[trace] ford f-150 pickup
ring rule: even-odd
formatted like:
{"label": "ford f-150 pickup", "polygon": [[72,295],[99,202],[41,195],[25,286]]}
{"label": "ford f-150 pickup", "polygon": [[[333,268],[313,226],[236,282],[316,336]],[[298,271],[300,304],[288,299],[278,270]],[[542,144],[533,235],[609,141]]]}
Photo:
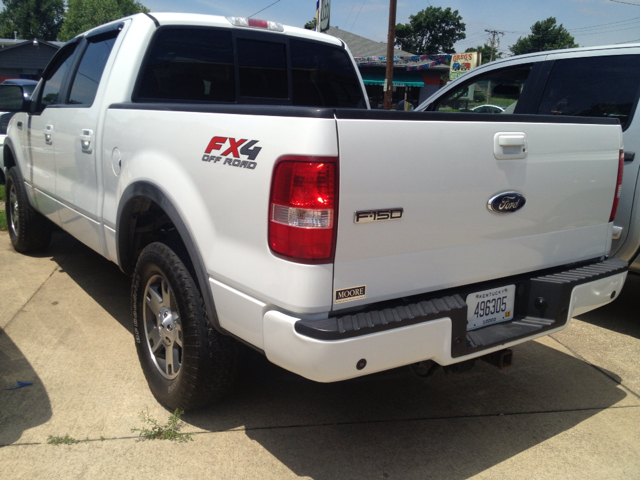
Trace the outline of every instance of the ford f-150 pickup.
{"label": "ford f-150 pickup", "polygon": [[566,328],[571,317],[612,301],[623,287],[628,263],[608,258],[623,159],[619,119],[513,115],[370,111],[361,77],[344,42],[326,35],[254,19],[163,13],[135,15],[91,30],[64,45],[49,64],[30,102],[23,99],[19,85],[0,89],[0,109],[19,112],[11,119],[2,153],[10,239],[20,253],[47,247],[54,223],[132,275],[132,325],[141,365],[153,394],[166,407],[187,409],[209,404],[228,392],[236,375],[241,342],[263,353],[271,362],[317,382],[334,382],[406,365],[428,372],[435,366],[468,365],[479,357],[508,364],[508,347]]}

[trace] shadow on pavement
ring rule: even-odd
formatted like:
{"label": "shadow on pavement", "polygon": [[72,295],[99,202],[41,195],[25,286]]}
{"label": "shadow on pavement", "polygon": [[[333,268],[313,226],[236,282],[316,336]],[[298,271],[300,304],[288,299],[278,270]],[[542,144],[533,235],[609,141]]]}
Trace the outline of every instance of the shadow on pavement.
{"label": "shadow on pavement", "polygon": [[[214,407],[186,414],[182,418],[188,424],[209,431],[218,432],[244,428],[247,437],[257,442],[295,474],[316,479],[379,478],[468,478],[542,443],[623,400],[627,395],[612,379],[580,360],[537,342],[528,342],[514,348],[514,364],[509,370],[501,371],[483,362],[477,362],[475,369],[466,374],[446,376],[441,370],[426,382],[416,378],[405,368],[332,384],[315,383],[277,367],[252,350],[248,353],[237,387],[230,397]],[[54,257],[71,278],[129,331],[129,280],[117,267],[69,237],[66,242],[71,242],[64,256]]]}
{"label": "shadow on pavement", "polygon": [[59,231],[54,234],[51,246],[45,253],[60,266],[62,272],[67,274],[90,296],[128,331],[133,334],[129,302],[131,279],[122,272],[117,265],[103,257],[65,232]]}
{"label": "shadow on pavement", "polygon": [[638,315],[638,298],[640,295],[640,274],[634,273],[629,273],[624,286],[618,298],[611,303],[599,309],[597,309],[577,317],[576,318],[584,322],[626,335],[640,339],[640,315]]}
{"label": "shadow on pavement", "polygon": [[[0,445],[8,445],[18,440],[24,431],[47,422],[51,418],[52,412],[49,398],[43,383],[27,359],[4,331],[0,328]],[[32,383],[32,385],[13,390],[8,389],[18,386],[18,381],[26,383]]]}
{"label": "shadow on pavement", "polygon": [[279,368],[257,354],[249,355],[236,391],[224,403],[206,410],[187,414],[182,418],[188,423],[210,431],[222,431],[244,425],[248,437],[257,442],[297,475],[318,479],[353,478],[386,478],[384,474],[399,478],[468,478],[523,452],[569,429],[625,398],[627,394],[609,378],[578,359],[536,342],[530,342],[514,348],[514,367],[501,371],[483,362],[478,362],[474,370],[466,374],[446,376],[441,370],[426,382],[416,378],[405,368],[332,384],[315,383]]}

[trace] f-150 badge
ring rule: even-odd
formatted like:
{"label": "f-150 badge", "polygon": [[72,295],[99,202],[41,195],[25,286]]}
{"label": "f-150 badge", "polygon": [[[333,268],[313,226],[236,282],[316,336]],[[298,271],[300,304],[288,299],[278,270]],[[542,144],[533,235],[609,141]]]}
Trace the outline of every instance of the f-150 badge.
{"label": "f-150 badge", "polygon": [[[256,168],[257,164],[256,159],[262,148],[254,146],[258,143],[258,140],[236,139],[235,138],[214,136],[209,143],[205,150],[202,161],[216,163],[223,161],[222,165],[226,165],[234,167],[245,168],[252,170]],[[210,153],[214,150],[219,151],[226,147],[219,156]],[[242,156],[246,157],[243,160]]]}
{"label": "f-150 badge", "polygon": [[403,214],[403,208],[392,208],[388,209],[360,211],[355,212],[354,223],[358,224],[363,223],[376,222],[381,221],[398,220],[402,218]]}
{"label": "f-150 badge", "polygon": [[522,194],[515,192],[504,192],[493,197],[488,201],[487,208],[492,212],[500,214],[512,213],[522,208],[526,203],[526,199]]}

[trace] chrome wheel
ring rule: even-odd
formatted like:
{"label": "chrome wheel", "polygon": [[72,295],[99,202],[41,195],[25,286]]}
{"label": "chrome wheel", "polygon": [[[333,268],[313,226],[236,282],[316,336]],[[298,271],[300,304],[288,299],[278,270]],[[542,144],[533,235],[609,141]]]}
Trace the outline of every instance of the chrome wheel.
{"label": "chrome wheel", "polygon": [[9,213],[11,233],[15,236],[18,236],[19,228],[20,224],[19,211],[19,207],[18,196],[13,182],[10,186],[9,197],[8,195],[9,205]]}
{"label": "chrome wheel", "polygon": [[143,313],[144,331],[151,358],[158,371],[167,379],[175,379],[178,375],[182,364],[183,344],[183,336],[181,322],[174,295],[166,279],[160,275],[153,275],[147,283],[144,294]]}

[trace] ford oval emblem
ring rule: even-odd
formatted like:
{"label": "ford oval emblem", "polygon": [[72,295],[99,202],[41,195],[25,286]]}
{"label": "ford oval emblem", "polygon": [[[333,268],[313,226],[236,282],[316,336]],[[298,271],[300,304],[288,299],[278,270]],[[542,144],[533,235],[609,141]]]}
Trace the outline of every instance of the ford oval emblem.
{"label": "ford oval emblem", "polygon": [[487,206],[490,211],[500,214],[513,213],[520,209],[525,205],[526,201],[525,197],[521,194],[516,192],[506,192],[493,196],[488,202]]}

